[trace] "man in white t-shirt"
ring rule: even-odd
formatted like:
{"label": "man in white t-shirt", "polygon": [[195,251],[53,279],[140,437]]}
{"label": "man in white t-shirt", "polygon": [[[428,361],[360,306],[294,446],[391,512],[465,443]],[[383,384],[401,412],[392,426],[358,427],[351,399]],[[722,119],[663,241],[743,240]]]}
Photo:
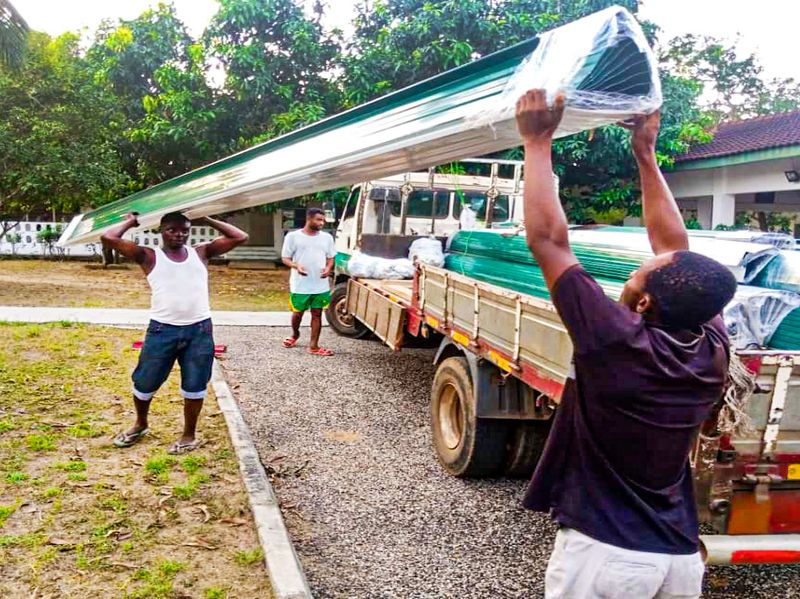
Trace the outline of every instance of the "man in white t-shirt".
{"label": "man in white t-shirt", "polygon": [[334,267],[335,250],[333,237],[322,230],[325,224],[324,212],[318,208],[311,208],[307,211],[305,228],[289,233],[285,238],[282,250],[282,262],[291,269],[290,282],[290,305],[292,312],[292,336],[282,341],[285,348],[295,347],[299,339],[301,321],[306,310],[311,310],[311,337],[308,352],[315,355],[324,356],[334,355],[331,350],[318,346],[322,323],[322,311],[329,306],[331,300],[329,279]]}

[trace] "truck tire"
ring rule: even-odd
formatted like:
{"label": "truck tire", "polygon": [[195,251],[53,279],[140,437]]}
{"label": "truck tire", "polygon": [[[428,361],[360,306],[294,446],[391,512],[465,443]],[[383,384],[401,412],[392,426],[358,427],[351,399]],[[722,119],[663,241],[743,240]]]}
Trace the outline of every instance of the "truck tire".
{"label": "truck tire", "polygon": [[505,469],[505,475],[510,478],[530,478],[541,456],[551,426],[552,418],[547,420],[530,420],[516,422],[509,436],[509,445]]}
{"label": "truck tire", "polygon": [[364,337],[369,334],[370,330],[352,316],[346,313],[347,281],[336,284],[331,293],[331,303],[325,312],[326,318],[329,324],[339,335],[359,339]]}
{"label": "truck tire", "polygon": [[459,477],[482,478],[500,474],[506,461],[509,427],[507,421],[476,418],[474,390],[467,360],[462,357],[449,357],[440,364],[433,381],[430,411],[433,441],[439,462],[449,474]]}

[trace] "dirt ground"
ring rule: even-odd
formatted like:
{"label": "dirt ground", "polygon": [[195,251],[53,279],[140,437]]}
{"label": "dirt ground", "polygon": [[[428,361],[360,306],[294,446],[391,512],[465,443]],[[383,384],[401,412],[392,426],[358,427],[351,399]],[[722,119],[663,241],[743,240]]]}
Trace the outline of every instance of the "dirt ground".
{"label": "dirt ground", "polygon": [[0,596],[10,598],[55,597],[200,598],[263,598],[271,595],[259,544],[224,419],[212,397],[207,401],[198,427],[205,446],[184,456],[168,456],[164,450],[179,436],[182,423],[182,403],[175,374],[153,400],[150,436],[134,447],[123,450],[111,446],[112,435],[132,424],[129,375],[138,355],[130,344],[143,336],[140,331],[69,325],[0,325]]}
{"label": "dirt ground", "polygon": [[[138,266],[126,264],[105,269],[97,262],[34,260],[5,260],[0,260],[0,305],[117,308],[149,308],[150,293],[144,275]],[[288,271],[282,268],[274,270],[240,270],[212,264],[209,268],[211,307],[216,310],[276,310],[283,311],[288,309]]]}

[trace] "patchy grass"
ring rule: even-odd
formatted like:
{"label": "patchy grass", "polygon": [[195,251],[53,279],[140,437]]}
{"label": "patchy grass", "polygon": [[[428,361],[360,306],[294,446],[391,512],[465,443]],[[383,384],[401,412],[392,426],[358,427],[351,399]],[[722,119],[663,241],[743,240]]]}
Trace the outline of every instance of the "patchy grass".
{"label": "patchy grass", "polygon": [[250,566],[254,564],[262,562],[264,559],[264,554],[262,549],[260,546],[259,548],[247,551],[238,551],[235,556],[235,560],[241,565]]}
{"label": "patchy grass", "polygon": [[15,472],[10,472],[6,475],[5,479],[7,483],[18,484],[28,480],[29,476],[25,473],[17,471],[13,471]]}
{"label": "patchy grass", "polygon": [[87,468],[87,464],[82,460],[75,460],[73,461],[56,463],[53,467],[57,469],[66,472],[84,472]]}
{"label": "patchy grass", "polygon": [[32,451],[56,451],[56,446],[54,436],[47,434],[34,434],[26,436],[26,443],[28,448]]}
{"label": "patchy grass", "polygon": [[6,520],[14,513],[19,506],[18,503],[14,505],[10,505],[6,506],[0,505],[0,528],[4,525]]}
{"label": "patchy grass", "polygon": [[63,489],[56,487],[49,487],[42,492],[42,497],[45,499],[52,499],[58,497],[63,493]]}
{"label": "patchy grass", "polygon": [[[146,281],[138,266],[133,265],[104,269],[97,263],[38,260],[4,260],[0,261],[0,305],[59,306],[109,308],[148,308],[150,296]],[[217,310],[273,310],[284,311],[288,309],[288,270],[281,268],[274,270],[239,270],[217,265],[210,265],[211,308]],[[32,338],[41,335],[42,329],[33,328],[24,333]]]}
{"label": "patchy grass", "polygon": [[142,336],[141,332],[58,323],[51,325],[0,324],[0,487],[0,598],[93,596],[131,598],[224,597],[258,598],[271,596],[265,570],[240,556],[251,553],[258,542],[254,526],[242,523],[250,514],[224,424],[212,397],[201,418],[199,431],[207,444],[186,457],[169,457],[164,450],[180,434],[183,413],[175,375],[153,401],[151,424],[152,434],[131,449],[119,450],[111,445],[113,434],[131,425],[133,418],[129,377],[137,356],[130,343]]}
{"label": "patchy grass", "polygon": [[200,456],[192,455],[184,458],[181,464],[182,469],[189,475],[196,474],[202,467],[206,465],[206,459],[204,456]]}

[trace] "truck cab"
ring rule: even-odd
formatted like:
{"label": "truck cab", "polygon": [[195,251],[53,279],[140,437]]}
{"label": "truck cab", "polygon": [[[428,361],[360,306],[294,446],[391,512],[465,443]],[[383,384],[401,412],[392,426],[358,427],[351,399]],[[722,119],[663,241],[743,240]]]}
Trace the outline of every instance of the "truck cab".
{"label": "truck cab", "polygon": [[523,161],[480,159],[467,159],[449,167],[449,172],[435,169],[394,175],[358,184],[352,187],[338,225],[336,235],[336,273],[331,305],[326,314],[329,323],[339,334],[359,338],[369,332],[346,312],[347,280],[347,262],[355,251],[386,258],[407,257],[410,244],[420,237],[436,237],[443,241],[462,227],[466,209],[473,212],[474,228],[513,227],[522,222]]}

